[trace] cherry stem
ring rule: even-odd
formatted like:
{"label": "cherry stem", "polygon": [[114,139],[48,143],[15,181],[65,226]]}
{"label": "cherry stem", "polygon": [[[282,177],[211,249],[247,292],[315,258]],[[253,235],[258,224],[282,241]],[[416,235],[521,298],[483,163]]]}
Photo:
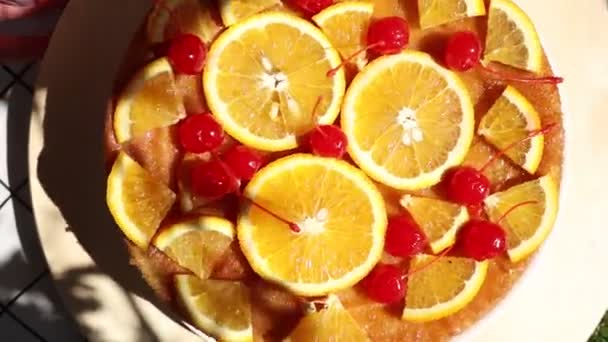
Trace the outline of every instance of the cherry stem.
{"label": "cherry stem", "polygon": [[450,246],[450,247],[446,249],[443,251],[429,262],[419,268],[410,271],[409,272],[402,276],[402,280],[404,280],[413,275],[429,267],[444,257],[452,250],[453,246]]}
{"label": "cherry stem", "polygon": [[302,231],[299,225],[283,218],[266,208],[247,197],[243,195],[239,197],[247,201],[252,205],[263,211],[278,220],[288,225],[290,229],[291,230],[295,233],[299,233]]}
{"label": "cherry stem", "polygon": [[245,200],[254,206],[268,214],[278,220],[288,225],[290,229],[295,233],[299,233],[303,230],[297,224],[285,219],[247,197],[242,193],[239,180],[230,169],[222,159],[217,156],[217,154],[213,153],[213,156],[220,164],[230,176],[232,178],[236,185],[235,193],[238,198]]}
{"label": "cherry stem", "polygon": [[339,65],[331,69],[326,73],[327,77],[331,77],[335,76],[336,73],[347,64],[349,63],[358,56],[363,53],[370,49],[377,47],[384,46],[386,42],[382,41],[379,41],[379,42],[372,44],[362,48],[349,56],[342,61]]}
{"label": "cherry stem", "polygon": [[553,76],[540,77],[530,76],[522,76],[510,75],[502,71],[486,66],[480,64],[481,70],[486,72],[494,76],[498,79],[523,83],[549,84],[560,84],[565,80],[561,77]]}
{"label": "cherry stem", "polygon": [[519,203],[512,207],[503,214],[496,222],[496,224],[500,224],[501,220],[502,221],[509,215],[514,211],[519,208],[524,206],[534,204],[538,204],[538,201],[536,201],[530,200],[532,201],[527,201]]}
{"label": "cherry stem", "polygon": [[496,160],[501,157],[505,155],[509,150],[526,141],[531,139],[536,136],[546,134],[556,127],[558,123],[551,123],[539,129],[530,131],[526,137],[509,145],[505,148],[492,155],[488,161],[478,170],[482,172],[491,164]]}

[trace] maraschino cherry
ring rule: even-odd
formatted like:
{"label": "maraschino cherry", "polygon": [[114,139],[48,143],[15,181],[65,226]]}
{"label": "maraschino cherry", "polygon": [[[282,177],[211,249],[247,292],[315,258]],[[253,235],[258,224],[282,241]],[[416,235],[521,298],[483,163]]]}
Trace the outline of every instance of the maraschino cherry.
{"label": "maraschino cherry", "polygon": [[462,31],[453,34],[448,41],[445,50],[444,62],[449,69],[465,72],[480,64],[482,50],[481,41],[475,33],[470,31]]}
{"label": "maraschino cherry", "polygon": [[318,156],[336,158],[342,158],[345,154],[348,143],[347,138],[343,131],[338,126],[332,125],[319,125],[309,134],[309,145],[313,153]]}
{"label": "maraschino cherry", "polygon": [[388,264],[378,264],[362,282],[362,286],[368,296],[375,301],[382,303],[390,304],[398,302],[404,298],[406,289],[401,270],[397,266]]}
{"label": "maraschino cherry", "polygon": [[411,215],[408,213],[389,218],[385,241],[385,250],[390,254],[394,256],[405,257],[413,256],[422,252],[428,243],[426,237]]}
{"label": "maraschino cherry", "polygon": [[312,16],[318,13],[329,6],[333,5],[334,1],[332,0],[290,0],[290,4],[297,9],[301,11],[308,16]]}
{"label": "maraschino cherry", "polygon": [[237,180],[229,171],[224,163],[217,159],[213,159],[210,161],[196,165],[191,172],[191,189],[196,195],[207,198],[216,199],[237,191],[239,185]]}
{"label": "maraschino cherry", "polygon": [[447,193],[449,198],[454,202],[465,205],[473,206],[481,204],[485,198],[489,195],[491,184],[488,178],[483,173],[484,167],[479,170],[472,167],[462,166],[455,169],[448,174],[447,181]]}
{"label": "maraschino cherry", "polygon": [[224,132],[221,126],[213,117],[210,113],[202,113],[204,114],[192,115],[183,120],[179,125],[178,132],[178,137],[182,148],[188,152],[195,153],[202,153],[214,151],[216,149],[221,145],[224,140]]}
{"label": "maraschino cherry", "polygon": [[505,252],[507,248],[506,241],[506,231],[499,225],[507,216],[515,210],[523,206],[538,203],[535,201],[526,201],[518,204],[512,207],[499,218],[496,223],[485,220],[477,219],[473,219],[464,225],[459,234],[459,241],[462,247],[464,256],[470,258],[480,261],[494,258]]}
{"label": "maraschino cherry", "polygon": [[263,163],[263,156],[258,152],[244,145],[236,145],[228,150],[222,157],[222,159],[235,177],[242,181],[249,181],[260,168]]}
{"label": "maraschino cherry", "polygon": [[177,73],[184,74],[197,74],[201,72],[205,62],[207,51],[206,46],[198,36],[193,34],[180,34],[172,40],[168,50],[168,58],[172,66]]}
{"label": "maraschino cherry", "polygon": [[461,31],[455,33],[449,38],[445,49],[444,60],[445,65],[452,70],[464,72],[473,68],[479,66],[481,70],[499,79],[518,82],[529,83],[540,83],[557,84],[563,82],[562,77],[530,77],[511,75],[501,71],[490,68],[481,64],[482,44],[477,34],[471,31]]}
{"label": "maraschino cherry", "polygon": [[373,21],[368,28],[367,37],[367,42],[368,48],[378,55],[382,55],[398,53],[405,48],[409,41],[409,26],[406,20],[397,16],[392,16],[390,17],[386,17]]}
{"label": "maraschino cherry", "polygon": [[502,227],[489,221],[477,219],[473,219],[463,226],[459,234],[459,238],[462,244],[463,252],[466,257],[481,261],[493,258],[505,252],[506,250],[506,234]]}
{"label": "maraschino cherry", "polygon": [[224,196],[231,193],[237,193],[242,183],[251,179],[263,164],[263,156],[258,152],[243,145],[236,145],[231,148],[220,158],[214,156],[211,161],[205,162],[198,165],[192,170],[191,179],[192,188],[195,193],[200,196],[210,198],[216,198]]}

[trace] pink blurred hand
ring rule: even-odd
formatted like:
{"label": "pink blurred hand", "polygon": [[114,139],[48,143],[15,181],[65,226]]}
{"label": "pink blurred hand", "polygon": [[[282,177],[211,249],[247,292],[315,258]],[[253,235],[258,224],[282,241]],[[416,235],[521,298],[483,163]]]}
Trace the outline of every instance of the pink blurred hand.
{"label": "pink blurred hand", "polygon": [[26,17],[45,9],[62,7],[66,4],[68,0],[0,0],[0,20],[5,20],[16,19]]}
{"label": "pink blurred hand", "polygon": [[[31,36],[9,35],[0,32],[0,60],[10,60],[17,59],[34,58],[42,56],[48,44],[49,36]],[[12,20],[25,18],[47,9],[57,8],[61,8],[65,6],[69,0],[0,0],[0,21]]]}

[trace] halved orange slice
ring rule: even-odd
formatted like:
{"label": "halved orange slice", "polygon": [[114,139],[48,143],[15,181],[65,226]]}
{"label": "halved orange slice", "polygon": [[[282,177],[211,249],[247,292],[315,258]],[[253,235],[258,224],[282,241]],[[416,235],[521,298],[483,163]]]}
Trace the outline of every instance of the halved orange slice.
{"label": "halved orange slice", "polygon": [[310,304],[305,315],[288,337],[284,342],[332,341],[365,342],[371,341],[365,332],[342,305],[338,297],[330,294],[324,304],[326,307],[318,311],[314,303]]}
{"label": "halved orange slice", "polygon": [[498,62],[518,68],[536,72],[541,71],[542,66],[543,52],[539,37],[534,25],[526,13],[511,0],[491,0],[490,5],[488,19],[488,29],[484,54],[484,62]]}
{"label": "halved orange slice", "polygon": [[[334,46],[339,51],[343,58],[348,58],[366,46],[366,36],[370,22],[374,13],[374,4],[370,2],[356,1],[346,1],[338,3],[327,8],[315,15],[312,19],[323,31],[328,37]],[[365,53],[360,53],[353,62],[360,69],[364,67],[368,61]]]}
{"label": "halved orange slice", "polygon": [[544,134],[538,134],[530,138],[529,135],[541,129],[541,123],[540,116],[530,102],[514,87],[508,86],[479,123],[478,133],[498,149],[502,151],[515,163],[531,174],[535,173],[542,159],[544,151]]}
{"label": "halved orange slice", "polygon": [[425,322],[439,319],[455,313],[471,302],[478,293],[485,280],[488,267],[488,261],[479,262],[469,258],[453,257],[443,257],[433,261],[436,256],[428,255],[418,255],[411,260],[410,267],[412,271],[423,267],[419,272],[410,275],[407,284],[407,291],[403,316],[404,320],[416,322]]}
{"label": "halved orange slice", "polygon": [[281,0],[220,0],[219,3],[222,20],[226,26],[230,26],[255,14],[269,10],[275,10],[284,8],[283,4]]}
{"label": "halved orange slice", "polygon": [[448,247],[452,246],[456,240],[456,235],[460,227],[469,220],[468,212],[466,207],[438,199],[406,195],[401,198],[400,202],[401,206],[408,210],[427,238],[433,253],[439,253]]}
{"label": "halved orange slice", "polygon": [[175,201],[176,196],[163,182],[156,179],[122,151],[117,158],[108,179],[107,188],[107,204],[116,222],[125,235],[136,245],[142,249],[147,249],[148,245]]}
{"label": "halved orange slice", "polygon": [[481,16],[486,15],[484,0],[418,0],[418,5],[421,29],[425,29],[440,25],[468,17]]}
{"label": "halved orange slice", "polygon": [[252,315],[249,289],[243,283],[234,281],[213,280],[209,279],[203,280],[193,275],[179,275],[174,278],[178,300],[190,316],[197,327],[220,341],[248,342],[253,340]]}
{"label": "halved orange slice", "polygon": [[113,125],[116,138],[118,143],[123,143],[134,137],[157,128],[166,127],[174,124],[186,115],[181,98],[176,87],[172,68],[167,58],[161,58],[145,66],[132,80],[119,97],[114,114]]}
{"label": "halved orange slice", "polygon": [[197,218],[174,224],[162,231],[154,240],[153,244],[181,266],[191,271],[200,278],[204,279],[208,278],[216,264],[228,249],[235,235],[235,229],[233,223],[223,218],[212,216],[202,216]]}

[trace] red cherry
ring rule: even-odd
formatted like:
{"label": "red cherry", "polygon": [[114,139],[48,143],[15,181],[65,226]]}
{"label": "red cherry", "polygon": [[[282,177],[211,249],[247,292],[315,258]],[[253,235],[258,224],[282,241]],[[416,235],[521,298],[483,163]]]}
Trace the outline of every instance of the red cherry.
{"label": "red cherry", "polygon": [[460,167],[448,174],[447,187],[447,195],[454,202],[465,205],[478,205],[482,203],[485,198],[489,195],[490,189],[490,180],[479,171],[471,167]]}
{"label": "red cherry", "polygon": [[406,20],[400,17],[394,16],[379,19],[370,24],[367,34],[367,44],[374,53],[381,55],[398,53],[405,48],[409,41],[409,26]]}
{"label": "red cherry", "polygon": [[397,266],[386,264],[378,264],[367,277],[363,280],[362,285],[368,296],[375,301],[389,304],[397,302],[403,299],[405,295],[406,288],[403,279],[402,271]]}
{"label": "red cherry", "polygon": [[180,144],[186,151],[194,153],[201,153],[213,151],[221,145],[224,139],[224,132],[220,124],[209,114],[197,114],[188,117],[180,123],[178,132]]}
{"label": "red cherry", "polygon": [[262,155],[256,151],[249,148],[243,145],[238,145],[233,147],[224,154],[222,158],[235,177],[241,180],[246,181],[250,180],[262,165],[263,161]]}
{"label": "red cherry", "polygon": [[499,225],[485,220],[473,219],[466,224],[460,231],[459,238],[463,248],[463,252],[465,256],[480,261],[493,258],[505,252],[506,250],[506,233]]}
{"label": "red cherry", "polygon": [[423,251],[427,243],[426,237],[410,214],[405,214],[399,216],[391,217],[388,222],[385,241],[385,250],[390,254],[395,256],[406,257],[415,255]]}
{"label": "red cherry", "polygon": [[453,34],[448,40],[445,51],[445,64],[450,69],[458,71],[468,71],[480,62],[482,50],[481,42],[476,33],[469,31],[461,31]]}
{"label": "red cherry", "polygon": [[215,159],[208,162],[201,163],[193,168],[191,172],[191,188],[194,193],[199,196],[209,198],[218,198],[233,192],[235,192],[239,184],[235,178],[228,170],[222,161]]}
{"label": "red cherry", "polygon": [[291,5],[303,12],[308,16],[312,16],[318,13],[329,6],[333,5],[334,1],[332,0],[290,0]]}
{"label": "red cherry", "polygon": [[207,50],[205,45],[198,36],[191,34],[183,34],[174,38],[169,46],[168,57],[175,71],[182,74],[197,74],[201,72],[203,68],[206,56]]}
{"label": "red cherry", "polygon": [[309,144],[312,151],[315,155],[326,157],[341,158],[344,156],[348,143],[347,138],[343,131],[338,127],[334,125],[320,125],[315,128],[309,137]]}

